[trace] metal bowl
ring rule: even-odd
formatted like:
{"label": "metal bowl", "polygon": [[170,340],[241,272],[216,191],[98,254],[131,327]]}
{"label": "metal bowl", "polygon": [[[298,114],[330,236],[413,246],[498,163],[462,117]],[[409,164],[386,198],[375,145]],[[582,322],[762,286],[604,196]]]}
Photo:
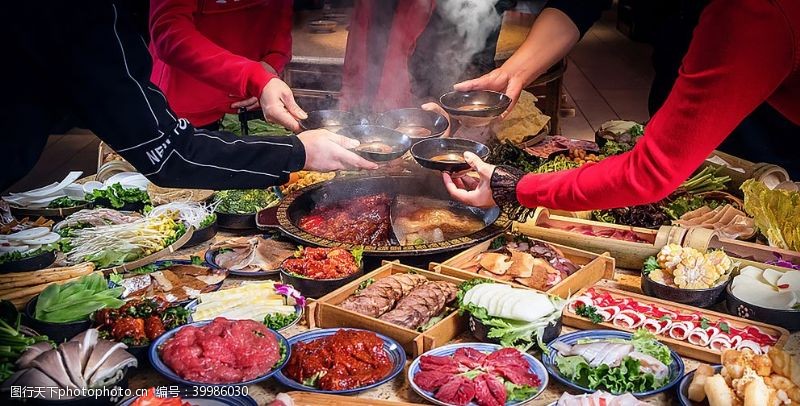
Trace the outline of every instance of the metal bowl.
{"label": "metal bowl", "polygon": [[354,152],[368,160],[376,162],[381,162],[393,160],[400,157],[408,151],[412,143],[410,137],[400,132],[384,127],[373,125],[357,125],[342,128],[337,133],[359,141],[360,145],[354,149]]}
{"label": "metal bowl", "polygon": [[474,90],[465,92],[454,91],[445,94],[440,97],[440,103],[444,110],[453,117],[460,119],[463,117],[470,118],[495,118],[499,116],[509,107],[511,100],[508,96],[502,93],[488,90]]}
{"label": "metal bowl", "polygon": [[387,111],[379,116],[376,124],[385,127],[390,128],[408,135],[413,141],[417,141],[430,138],[434,138],[442,136],[449,126],[447,119],[443,116],[433,111],[424,110],[419,108],[405,108]]}
{"label": "metal bowl", "polygon": [[470,169],[470,165],[465,162],[463,158],[464,152],[472,152],[484,160],[487,158],[490,152],[488,147],[480,143],[471,140],[456,138],[438,138],[420,141],[412,146],[411,153],[415,160],[422,166],[426,168],[446,172],[459,172]]}
{"label": "metal bowl", "polygon": [[312,32],[319,33],[329,33],[334,31],[337,25],[337,21],[325,20],[315,20],[308,23],[308,26]]}
{"label": "metal bowl", "polygon": [[360,119],[354,114],[348,111],[336,110],[318,110],[309,112],[307,118],[299,121],[302,130],[326,129],[335,133],[342,128],[348,126],[363,124],[368,124],[367,119]]}

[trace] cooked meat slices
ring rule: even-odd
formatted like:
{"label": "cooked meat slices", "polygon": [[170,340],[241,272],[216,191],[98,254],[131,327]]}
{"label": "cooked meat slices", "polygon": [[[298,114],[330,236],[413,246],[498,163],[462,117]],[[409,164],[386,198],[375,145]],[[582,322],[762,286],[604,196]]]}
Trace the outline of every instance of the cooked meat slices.
{"label": "cooked meat slices", "polygon": [[268,271],[277,269],[282,261],[293,254],[295,247],[290,243],[278,241],[274,239],[266,239],[257,235],[256,237],[243,237],[215,244],[210,248],[215,249],[228,249],[232,250],[218,254],[215,259],[218,265],[225,269],[248,272]]}
{"label": "cooked meat slices", "polygon": [[428,281],[420,286],[416,287],[398,302],[394,309],[381,316],[379,319],[413,330],[423,325],[433,317],[442,312],[446,304],[454,299],[458,288],[454,284],[444,281]]}
{"label": "cooked meat slices", "polygon": [[745,213],[728,204],[712,210],[705,206],[685,214],[678,220],[674,221],[674,223],[687,228],[693,228],[697,227],[701,228],[712,229],[718,231],[721,237],[729,238],[733,239],[737,238],[746,239],[752,237],[755,233],[756,229],[753,219],[748,217]]}
{"label": "cooked meat slices", "polygon": [[417,274],[395,274],[384,278],[380,279],[367,287],[358,293],[345,299],[339,306],[345,309],[365,315],[376,318],[393,308],[398,301],[418,286],[428,281],[424,276]]}

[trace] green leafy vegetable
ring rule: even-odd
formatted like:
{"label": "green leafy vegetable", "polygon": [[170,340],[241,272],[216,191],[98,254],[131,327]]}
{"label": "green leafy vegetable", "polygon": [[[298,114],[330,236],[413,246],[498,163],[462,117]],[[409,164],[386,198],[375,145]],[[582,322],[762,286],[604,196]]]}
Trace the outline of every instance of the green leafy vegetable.
{"label": "green leafy vegetable", "polygon": [[353,255],[355,262],[358,267],[361,267],[362,265],[363,258],[364,248],[363,246],[357,246],[351,250],[351,254]]}
{"label": "green leafy vegetable", "polygon": [[217,216],[214,212],[203,219],[199,225],[199,229],[202,229],[207,227],[211,225],[215,222],[217,221]]}
{"label": "green leafy vegetable", "polygon": [[640,137],[644,135],[644,127],[640,124],[637,123],[632,126],[628,131],[629,134],[634,137]]}
{"label": "green leafy vegetable", "polygon": [[150,264],[128,271],[131,273],[140,275],[147,274],[164,269],[166,269],[174,265],[174,263],[170,261],[163,261],[164,262]]}
{"label": "green leafy vegetable", "polygon": [[574,356],[566,357],[558,355],[555,360],[560,373],[568,379],[584,387],[594,390],[603,389],[615,394],[643,392],[656,389],[665,385],[667,380],[657,380],[652,373],[643,373],[640,368],[640,362],[629,357],[624,358],[619,366],[613,367],[603,364],[597,367],[591,367],[582,356]]}
{"label": "green leafy vegetable", "polygon": [[32,251],[22,252],[17,251],[0,254],[0,265],[7,263],[21,260],[33,257],[40,255],[44,253],[53,251],[57,249],[59,245],[57,244],[51,244],[44,246]]}
{"label": "green leafy vegetable", "polygon": [[645,260],[642,272],[643,275],[647,275],[651,272],[660,269],[660,265],[659,265],[657,260],[654,256],[650,256]]}
{"label": "green leafy vegetable", "polygon": [[198,256],[193,255],[189,257],[192,265],[200,266],[203,265],[203,261],[204,262],[202,258]]}
{"label": "green leafy vegetable", "polygon": [[48,337],[44,336],[27,336],[19,331],[21,320],[21,315],[10,301],[2,300],[0,303],[0,382],[8,379],[15,371],[15,367],[14,362],[32,345],[39,342],[49,342]]}
{"label": "green leafy vegetable", "polygon": [[616,224],[616,219],[613,214],[606,210],[593,210],[592,213],[592,217],[597,221],[607,223]]}
{"label": "green leafy vegetable", "polygon": [[517,401],[523,401],[530,398],[536,394],[540,390],[536,387],[525,385],[518,385],[513,383],[509,381],[505,381],[504,384],[506,390],[507,396],[507,400],[512,402]]}
{"label": "green leafy vegetable", "polygon": [[716,176],[719,169],[708,166],[704,168],[696,174],[682,183],[680,187],[681,189],[691,193],[698,193],[712,191],[723,190],[727,187],[727,183],[730,181],[730,177],[726,176]]}
{"label": "green leafy vegetable", "polygon": [[759,231],[767,237],[769,245],[800,252],[800,192],[775,189],[770,189],[761,181],[750,179],[742,184],[741,189],[744,193],[744,208],[747,213],[754,218],[755,224]]}
{"label": "green leafy vegetable", "polygon": [[540,159],[509,143],[502,143],[494,147],[486,161],[495,165],[506,165],[528,172],[535,172],[541,163]]}
{"label": "green leafy vegetable", "polygon": [[103,277],[101,272],[96,272],[91,274],[83,276],[76,280],[62,284],[51,284],[40,294],[37,300],[35,311],[35,318],[42,321],[57,323],[67,323],[86,319],[91,313],[102,308],[118,308],[125,303],[118,297],[124,292],[124,287],[109,288],[107,281]]}
{"label": "green leafy vegetable", "polygon": [[725,203],[723,202],[710,199],[707,200],[700,196],[690,194],[686,194],[677,197],[662,205],[662,209],[671,219],[676,220],[680,219],[685,214],[691,211],[696,210],[704,206],[714,209]]}
{"label": "green leafy vegetable", "polygon": [[299,313],[290,313],[286,314],[280,313],[272,313],[266,315],[264,320],[264,324],[268,327],[272,329],[277,330],[281,329],[289,325],[299,318]]}
{"label": "green leafy vegetable", "polygon": [[273,207],[279,203],[279,197],[274,188],[267,189],[229,190],[219,191],[215,193],[215,211],[219,213],[230,214],[253,214],[263,209]]}
{"label": "green leafy vegetable", "polygon": [[[457,302],[460,306],[463,304],[462,301],[465,294],[476,285],[484,283],[495,283],[492,281],[487,279],[477,278],[462,282],[459,286],[456,298]],[[460,313],[464,313],[461,310]]]}
{"label": "green leafy vegetable", "polygon": [[642,327],[633,333],[631,341],[634,346],[635,350],[654,357],[666,365],[670,365],[672,362],[672,357],[671,352],[668,347],[657,340],[656,336]]}
{"label": "green leafy vegetable", "polygon": [[730,328],[729,324],[723,321],[721,321],[718,325],[719,329],[723,332],[726,333],[730,333]]}
{"label": "green leafy vegetable", "polygon": [[327,371],[318,371],[318,372],[302,381],[302,384],[306,386],[312,387],[316,387],[317,383],[319,379],[326,375]]}
{"label": "green leafy vegetable", "polygon": [[619,143],[615,141],[611,140],[607,140],[604,145],[600,149],[600,154],[610,156],[621,154],[628,151],[632,149],[632,145],[628,144]]}
{"label": "green leafy vegetable", "polygon": [[702,319],[701,317],[701,323],[700,325],[703,330],[708,329],[710,326],[710,322],[707,318],[703,317]]}
{"label": "green leafy vegetable", "polygon": [[120,284],[124,278],[123,279],[123,275],[116,272],[113,272],[109,274],[109,280],[110,282],[115,284],[116,285],[120,285]]}
{"label": "green leafy vegetable", "polygon": [[591,321],[596,324],[602,323],[604,321],[604,317],[597,313],[597,309],[595,306],[587,305],[581,303],[576,306],[575,311],[577,315],[587,318]]}
{"label": "green leafy vegetable", "polygon": [[536,169],[535,173],[549,173],[561,171],[576,168],[581,165],[573,161],[562,155],[557,156],[544,162]]}
{"label": "green leafy vegetable", "polygon": [[356,294],[365,289],[369,286],[375,282],[374,278],[368,278],[360,283],[356,290],[355,290],[354,294]]}
{"label": "green leafy vegetable", "polygon": [[[289,135],[293,132],[278,124],[270,123],[260,119],[252,119],[247,121],[248,131],[248,135],[258,136],[271,135]],[[231,132],[236,135],[241,136],[241,124],[237,115],[233,114],[227,114],[223,116],[221,124],[221,129],[225,131]]]}
{"label": "green leafy vegetable", "polygon": [[104,189],[97,189],[86,195],[85,199],[98,205],[109,205],[115,209],[120,209],[128,203],[134,204],[141,203],[146,205],[151,203],[149,197],[146,191],[136,188],[125,189],[120,183],[115,183]]}
{"label": "green leafy vegetable", "polygon": [[52,201],[48,204],[47,208],[69,208],[77,206],[84,203],[83,201],[76,200],[66,196],[63,196]]}

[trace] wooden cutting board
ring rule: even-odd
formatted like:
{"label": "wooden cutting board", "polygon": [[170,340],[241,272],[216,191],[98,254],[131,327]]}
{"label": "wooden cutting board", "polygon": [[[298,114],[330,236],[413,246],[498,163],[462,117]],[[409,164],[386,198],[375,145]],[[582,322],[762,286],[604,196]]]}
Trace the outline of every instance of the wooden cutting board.
{"label": "wooden cutting board", "polygon": [[378,406],[422,406],[421,404],[404,402],[400,402],[376,399],[360,398],[349,396],[345,396],[295,391],[286,393],[292,398],[296,406],[339,406],[345,404],[351,405]]}

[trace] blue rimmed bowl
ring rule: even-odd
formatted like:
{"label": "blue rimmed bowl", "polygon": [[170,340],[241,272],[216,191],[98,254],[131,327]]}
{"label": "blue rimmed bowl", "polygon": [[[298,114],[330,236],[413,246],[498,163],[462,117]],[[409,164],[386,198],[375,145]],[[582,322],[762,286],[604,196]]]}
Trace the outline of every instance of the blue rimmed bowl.
{"label": "blue rimmed bowl", "polygon": [[[707,400],[702,402],[694,402],[689,399],[688,393],[688,389],[694,378],[695,372],[696,371],[692,371],[684,376],[680,381],[677,390],[677,396],[679,401],[682,406],[708,406]],[[722,369],[722,365],[713,365],[712,367],[715,373],[719,373]]]}
{"label": "blue rimmed bowl", "polygon": [[149,351],[149,359],[152,366],[159,374],[172,381],[183,385],[192,386],[240,386],[254,384],[268,379],[277,373],[288,361],[291,355],[291,347],[285,337],[273,329],[268,329],[277,339],[280,347],[285,348],[285,356],[269,371],[263,375],[253,379],[236,383],[210,383],[191,381],[185,379],[179,376],[168,366],[162,360],[160,354],[160,348],[164,343],[175,335],[179,330],[190,326],[197,327],[201,327],[211,323],[212,320],[205,321],[193,322],[173,329],[165,333],[152,342]]}
{"label": "blue rimmed bowl", "polygon": [[[542,355],[542,361],[552,377],[559,382],[572,389],[588,393],[592,393],[596,391],[580,385],[563,376],[558,369],[555,361],[558,351],[553,347],[555,343],[561,342],[570,345],[574,345],[580,340],[584,340],[623,339],[630,340],[633,334],[625,332],[606,330],[589,330],[587,331],[578,331],[564,335],[549,343],[547,347],[549,352]],[[683,377],[685,368],[681,357],[674,351],[670,350],[672,361],[669,366],[669,380],[664,386],[650,391],[631,393],[637,397],[648,397],[669,390],[678,384],[679,380]],[[604,388],[597,388],[604,390]]]}
{"label": "blue rimmed bowl", "polygon": [[395,378],[405,368],[406,356],[405,351],[399,343],[393,339],[383,335],[367,330],[352,328],[332,328],[328,329],[311,330],[294,336],[288,340],[290,347],[299,342],[307,343],[324,337],[331,336],[341,329],[363,331],[375,334],[383,341],[383,347],[390,358],[392,362],[392,368],[388,375],[374,383],[353,389],[334,391],[326,390],[304,385],[284,375],[282,371],[278,371],[275,376],[276,380],[282,384],[292,389],[316,393],[340,395],[350,395],[362,392],[379,386]]}
{"label": "blue rimmed bowl", "polygon": [[[522,356],[528,363],[531,371],[537,375],[540,380],[540,384],[536,393],[526,399],[518,401],[507,401],[504,406],[513,406],[525,404],[533,400],[543,393],[549,383],[548,373],[544,365],[538,360],[530,354],[522,352]],[[485,353],[492,353],[505,347],[497,344],[485,343],[457,343],[436,348],[423,354],[423,356],[452,356],[459,348],[470,348]],[[421,389],[414,381],[414,376],[420,372],[420,356],[415,359],[411,364],[408,369],[407,381],[413,390],[427,401],[442,406],[452,406],[435,398],[433,393]],[[467,406],[472,406],[476,404],[472,402]]]}

